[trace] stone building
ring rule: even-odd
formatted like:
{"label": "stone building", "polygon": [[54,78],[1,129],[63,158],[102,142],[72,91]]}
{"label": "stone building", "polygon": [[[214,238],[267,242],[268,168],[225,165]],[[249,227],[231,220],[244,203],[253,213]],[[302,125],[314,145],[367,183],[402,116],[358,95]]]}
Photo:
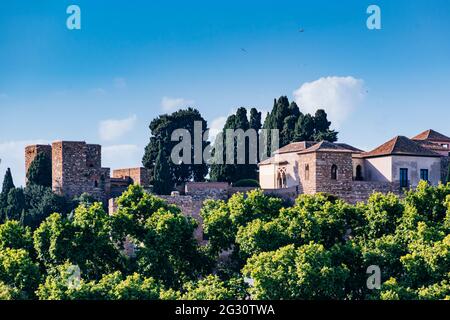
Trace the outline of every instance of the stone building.
{"label": "stone building", "polygon": [[333,194],[352,203],[366,200],[373,191],[402,193],[403,189],[417,186],[420,180],[425,180],[434,185],[445,181],[448,170],[450,150],[450,138],[430,129],[410,139],[403,136],[398,136],[369,152],[365,152],[346,144],[322,141],[318,143],[305,141],[290,144],[278,150],[273,157],[259,163],[260,184],[264,190],[294,190],[298,194],[311,194],[322,192]]}
{"label": "stone building", "polygon": [[51,158],[52,166],[52,188],[55,193],[62,195],[70,199],[77,197],[84,193],[88,193],[98,200],[106,203],[109,198],[118,196],[131,184],[135,183],[149,188],[149,178],[146,168],[131,168],[114,170],[111,178],[110,168],[102,168],[101,150],[101,146],[84,142],[64,141],[57,141],[49,145],[33,145],[25,147],[25,168],[26,172],[34,159],[38,153],[43,152]]}

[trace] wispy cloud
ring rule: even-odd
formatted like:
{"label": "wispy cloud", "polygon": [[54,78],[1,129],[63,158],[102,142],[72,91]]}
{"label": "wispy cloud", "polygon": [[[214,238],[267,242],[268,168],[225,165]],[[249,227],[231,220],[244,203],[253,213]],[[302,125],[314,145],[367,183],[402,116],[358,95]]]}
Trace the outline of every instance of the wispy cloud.
{"label": "wispy cloud", "polygon": [[176,98],[166,97],[167,96],[163,97],[161,101],[161,105],[162,109],[166,112],[173,111],[176,109],[189,106],[194,104],[194,100],[191,100],[183,98]]}
{"label": "wispy cloud", "polygon": [[137,115],[133,115],[129,117],[124,119],[112,119],[104,120],[99,123],[99,134],[101,139],[105,141],[112,141],[121,137],[127,133],[133,130],[135,125],[137,121]]}
{"label": "wispy cloud", "polygon": [[360,104],[363,100],[365,96],[364,85],[364,81],[350,76],[342,77],[333,76],[331,77],[324,77],[312,82],[305,83],[293,93],[295,101],[303,112],[313,113],[318,109],[325,109],[330,119],[333,123],[334,127],[338,128],[351,114]]}

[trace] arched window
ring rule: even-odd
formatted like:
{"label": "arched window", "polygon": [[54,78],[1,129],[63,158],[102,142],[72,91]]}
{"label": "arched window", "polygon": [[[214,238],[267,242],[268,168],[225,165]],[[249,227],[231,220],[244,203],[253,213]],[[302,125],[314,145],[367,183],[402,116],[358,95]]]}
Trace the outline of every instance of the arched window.
{"label": "arched window", "polygon": [[287,188],[287,180],[285,168],[282,168],[278,170],[277,176],[278,188]]}
{"label": "arched window", "polygon": [[305,167],[305,180],[309,180],[310,175],[309,164],[306,164]]}
{"label": "arched window", "polygon": [[331,168],[331,179],[333,180],[337,180],[337,169],[338,169],[336,165],[333,164]]}
{"label": "arched window", "polygon": [[356,175],[355,180],[360,181],[364,180],[363,179],[362,171],[362,167],[361,165],[357,165],[356,170]]}

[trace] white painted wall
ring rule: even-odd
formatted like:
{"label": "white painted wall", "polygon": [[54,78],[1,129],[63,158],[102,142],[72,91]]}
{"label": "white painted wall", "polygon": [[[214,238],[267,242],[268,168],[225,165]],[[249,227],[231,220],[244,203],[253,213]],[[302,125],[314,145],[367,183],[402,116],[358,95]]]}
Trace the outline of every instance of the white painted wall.
{"label": "white painted wall", "polygon": [[263,165],[259,166],[259,179],[260,187],[263,189],[275,189],[276,187],[276,176],[275,165],[271,164],[267,165]]}
{"label": "white painted wall", "polygon": [[369,181],[392,182],[392,158],[393,157],[389,156],[382,157],[370,158],[365,159],[365,179]]}
{"label": "white painted wall", "polygon": [[431,185],[438,185],[441,178],[441,158],[427,157],[400,156],[399,156],[392,156],[392,167],[393,181],[399,181],[400,177],[400,168],[408,168],[408,178],[410,182],[413,187],[417,186],[420,180],[420,169],[428,169],[429,175],[429,181]]}

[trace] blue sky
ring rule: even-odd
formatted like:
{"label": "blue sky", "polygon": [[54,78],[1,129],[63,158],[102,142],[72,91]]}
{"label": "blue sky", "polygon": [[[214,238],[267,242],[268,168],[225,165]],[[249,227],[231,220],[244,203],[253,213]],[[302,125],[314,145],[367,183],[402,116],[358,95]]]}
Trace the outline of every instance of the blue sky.
{"label": "blue sky", "polygon": [[[241,106],[270,110],[275,97],[285,95],[302,103],[303,112],[313,110],[315,104],[323,104],[340,132],[340,140],[368,150],[398,134],[410,136],[431,127],[450,136],[449,79],[450,72],[450,1],[424,1],[341,0],[293,1],[92,1],[82,0],[62,1],[2,0],[0,4],[0,159],[0,176],[9,165],[19,185],[23,182],[23,146],[28,143],[62,140],[83,140],[104,145],[104,165],[113,167],[138,166],[149,136],[148,123],[156,116],[180,105],[196,106],[213,127],[220,127],[225,117],[234,109]],[[81,7],[82,30],[67,30],[66,25],[66,9],[71,3]],[[368,30],[366,26],[366,9],[371,3],[381,7],[382,30]]]}

